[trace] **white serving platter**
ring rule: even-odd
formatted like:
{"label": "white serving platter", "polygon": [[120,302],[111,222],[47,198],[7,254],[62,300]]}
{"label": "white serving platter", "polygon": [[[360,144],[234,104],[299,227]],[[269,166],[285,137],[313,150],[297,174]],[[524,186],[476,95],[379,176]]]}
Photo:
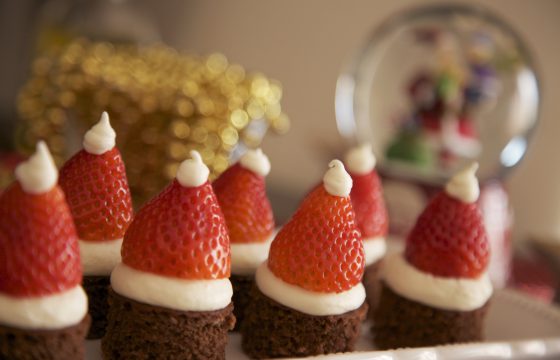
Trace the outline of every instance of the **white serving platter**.
{"label": "white serving platter", "polygon": [[[499,290],[494,295],[486,323],[486,342],[425,348],[415,348],[386,351],[376,351],[372,343],[368,323],[364,324],[362,336],[359,341],[355,352],[322,356],[317,358],[330,358],[340,360],[356,360],[360,359],[377,360],[397,360],[424,359],[428,360],[451,359],[522,359],[539,358],[560,359],[560,308],[544,304],[525,295],[512,290]],[[249,359],[240,348],[240,334],[232,333],[226,352],[226,359],[236,360]],[[87,341],[86,348],[86,360],[101,360],[100,341]]]}

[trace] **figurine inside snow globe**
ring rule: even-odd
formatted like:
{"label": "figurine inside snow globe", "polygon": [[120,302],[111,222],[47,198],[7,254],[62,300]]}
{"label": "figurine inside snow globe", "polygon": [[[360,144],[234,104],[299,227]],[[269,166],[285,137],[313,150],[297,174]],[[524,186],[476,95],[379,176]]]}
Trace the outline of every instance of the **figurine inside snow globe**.
{"label": "figurine inside snow globe", "polygon": [[472,161],[481,164],[477,173],[481,186],[481,194],[478,204],[483,213],[492,248],[490,272],[497,286],[505,285],[509,273],[510,249],[509,236],[512,218],[507,194],[502,185],[507,171],[517,165],[526,151],[530,135],[538,120],[539,100],[539,85],[529,51],[523,41],[508,24],[482,8],[460,5],[438,5],[418,8],[394,16],[373,32],[363,47],[359,49],[337,80],[336,103],[337,128],[349,144],[368,142],[372,144],[382,177],[390,220],[390,233],[393,239],[404,239],[432,194],[439,190],[452,174]]}
{"label": "figurine inside snow globe", "polygon": [[481,153],[481,145],[475,121],[495,106],[500,82],[495,73],[500,70],[494,60],[496,55],[492,41],[485,32],[473,31],[464,42],[466,52],[458,51],[457,46],[460,40],[453,35],[435,26],[421,26],[413,32],[412,36],[420,45],[432,50],[435,55],[432,66],[421,66],[412,75],[404,90],[409,102],[409,108],[402,114],[397,113],[397,131],[385,150],[387,159],[412,166],[441,169],[455,168],[456,163],[468,159],[476,159]]}

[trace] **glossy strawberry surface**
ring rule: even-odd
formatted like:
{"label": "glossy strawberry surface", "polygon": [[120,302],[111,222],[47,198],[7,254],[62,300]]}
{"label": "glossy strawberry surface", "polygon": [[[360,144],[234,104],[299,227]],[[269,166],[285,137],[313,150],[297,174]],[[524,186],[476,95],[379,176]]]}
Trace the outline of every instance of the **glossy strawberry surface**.
{"label": "glossy strawberry surface", "polygon": [[265,182],[264,177],[256,174],[251,171],[244,168],[240,164],[235,164],[227,170],[212,184],[224,215],[229,232],[231,243],[239,243],[262,242],[268,240],[274,231],[275,225],[272,209],[269,201],[266,195]]}
{"label": "glossy strawberry surface", "polygon": [[230,251],[229,238],[225,221],[212,188],[208,182],[198,187],[191,188],[183,187],[175,179],[167,188],[141,208],[125,234],[121,254],[124,263],[136,269],[160,275],[185,279],[216,279],[230,277]]}
{"label": "glossy strawberry surface", "polygon": [[60,171],[60,185],[64,191],[73,216],[80,239],[95,241],[112,240],[122,238],[133,217],[132,202],[124,165],[120,153],[117,148],[113,149],[100,155],[91,154],[84,150],[79,152],[66,162]]}
{"label": "glossy strawberry surface", "polygon": [[55,294],[78,285],[82,279],[82,273],[76,232],[69,209],[67,205],[63,191],[57,186],[46,193],[37,195],[25,193],[17,181],[3,192],[0,198],[0,293],[21,297],[39,296]]}
{"label": "glossy strawberry surface", "polygon": [[357,228],[350,198],[334,196],[327,193],[323,186],[318,186],[307,196],[291,219],[280,231],[272,243],[268,261],[268,266],[273,273],[286,282],[315,292],[340,292],[350,289],[361,281],[364,269],[364,251],[360,234]]}
{"label": "glossy strawberry surface", "polygon": [[388,216],[385,202],[383,197],[381,181],[376,171],[374,170],[366,175],[357,175],[351,174],[353,181],[353,186],[351,192],[351,196],[352,204],[354,209],[359,230],[364,238],[373,237],[386,236],[388,229]]}
{"label": "glossy strawberry surface", "polygon": [[465,203],[449,196],[445,192],[441,192],[433,198],[418,219],[407,239],[405,255],[408,262],[424,272],[443,277],[468,278],[476,278],[487,269],[490,254],[488,242],[482,216],[476,203]]}

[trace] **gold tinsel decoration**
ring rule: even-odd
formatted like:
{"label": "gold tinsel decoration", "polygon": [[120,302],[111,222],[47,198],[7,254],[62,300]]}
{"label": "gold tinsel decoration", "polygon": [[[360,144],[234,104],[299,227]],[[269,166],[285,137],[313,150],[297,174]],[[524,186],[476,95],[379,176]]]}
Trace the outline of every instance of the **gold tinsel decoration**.
{"label": "gold tinsel decoration", "polygon": [[82,136],[89,127],[98,121],[102,111],[107,111],[117,134],[117,144],[125,160],[131,190],[137,203],[143,202],[165,186],[175,175],[178,164],[188,156],[190,149],[198,150],[211,171],[212,179],[227,168],[233,151],[245,147],[258,147],[268,127],[280,134],[288,130],[290,121],[281,110],[282,87],[279,83],[260,74],[247,74],[242,66],[228,63],[225,56],[218,54],[203,57],[181,54],[172,48],[161,45],[142,47],[90,41],[79,39],[57,52],[37,58],[33,63],[31,76],[18,97],[18,110],[23,122],[16,140],[21,151],[31,153],[38,139],[45,139],[59,165],[81,147]]}

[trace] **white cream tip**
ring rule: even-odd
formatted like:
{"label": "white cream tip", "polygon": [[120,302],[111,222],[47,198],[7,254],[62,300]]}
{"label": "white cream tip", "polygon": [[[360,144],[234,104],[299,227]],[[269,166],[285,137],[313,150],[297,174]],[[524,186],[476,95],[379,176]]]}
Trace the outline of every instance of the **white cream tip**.
{"label": "white cream tip", "polygon": [[349,150],[345,157],[345,163],[349,172],[356,175],[364,175],[369,173],[375,168],[376,164],[376,159],[373,152],[371,143],[364,143],[360,145]]}
{"label": "white cream tip", "polygon": [[18,165],[15,171],[15,176],[21,185],[24,191],[31,194],[37,194],[46,193],[56,186],[58,179],[58,171],[51,154],[45,142],[40,140],[37,144],[35,153],[27,160]]}
{"label": "white cream tip", "polygon": [[334,159],[329,164],[329,168],[325,174],[323,178],[323,183],[325,188],[328,193],[334,196],[346,197],[349,196],[352,186],[352,179],[345,169],[343,163],[339,160]]}
{"label": "white cream tip", "polygon": [[[195,150],[191,150],[189,153],[191,157],[191,159],[199,163],[203,163],[202,158],[199,152]],[[185,160],[188,161],[189,159]]]}
{"label": "white cream tip", "polygon": [[476,202],[479,196],[480,192],[478,180],[476,176],[476,172],[479,166],[477,162],[473,162],[455,174],[445,186],[445,190],[448,195],[466,203],[472,203]]}
{"label": "white cream tip", "polygon": [[254,150],[249,150],[241,157],[240,162],[241,166],[259,175],[264,177],[268,175],[271,169],[271,165],[269,160],[267,156],[263,152],[261,148]]}
{"label": "white cream tip", "polygon": [[103,111],[100,118],[99,124],[107,125],[110,126],[109,116],[107,112],[105,111]]}
{"label": "white cream tip", "polygon": [[107,112],[103,112],[98,123],[91,127],[86,133],[84,137],[83,144],[84,149],[89,153],[97,155],[100,155],[114,148],[116,143],[116,134],[114,130],[111,126]]}
{"label": "white cream tip", "polygon": [[200,155],[197,151],[193,150],[190,153],[191,159],[184,160],[180,165],[178,169],[176,177],[179,182],[182,186],[189,187],[197,187],[202,185],[208,180],[209,172],[208,167],[204,164]]}

